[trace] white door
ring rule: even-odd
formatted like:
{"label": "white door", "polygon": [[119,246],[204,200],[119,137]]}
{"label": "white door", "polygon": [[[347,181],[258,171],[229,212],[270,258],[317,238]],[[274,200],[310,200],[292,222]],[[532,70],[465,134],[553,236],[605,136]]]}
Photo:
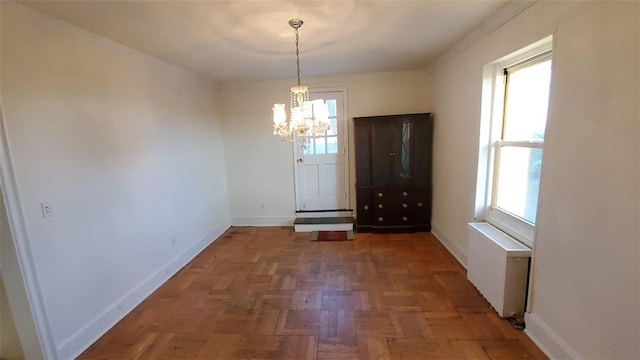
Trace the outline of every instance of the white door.
{"label": "white door", "polygon": [[344,209],[348,208],[347,179],[347,148],[346,143],[347,123],[344,117],[344,91],[319,91],[310,93],[310,100],[322,99],[327,102],[329,110],[330,128],[324,134],[308,138],[304,145],[299,142],[294,142],[296,192],[297,210],[331,210]]}

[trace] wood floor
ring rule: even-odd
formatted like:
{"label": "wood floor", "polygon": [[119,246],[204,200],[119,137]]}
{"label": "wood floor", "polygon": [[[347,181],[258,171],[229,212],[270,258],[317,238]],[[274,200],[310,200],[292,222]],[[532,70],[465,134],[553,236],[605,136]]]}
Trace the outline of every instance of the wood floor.
{"label": "wood floor", "polygon": [[230,229],[81,355],[79,359],[228,359],[237,358],[260,359],[457,359],[547,359],[526,335],[498,317],[479,293],[466,279],[465,270],[430,233],[402,234],[357,234],[354,241],[330,242],[311,242],[308,233],[294,233],[291,228],[259,228],[242,227]]}

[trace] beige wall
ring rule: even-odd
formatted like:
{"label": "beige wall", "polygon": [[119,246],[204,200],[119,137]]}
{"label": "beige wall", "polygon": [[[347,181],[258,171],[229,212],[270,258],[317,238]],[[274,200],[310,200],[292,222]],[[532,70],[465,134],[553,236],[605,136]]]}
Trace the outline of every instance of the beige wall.
{"label": "beige wall", "polygon": [[2,279],[1,272],[0,275],[0,359],[7,360],[21,359],[24,358],[16,330],[14,320],[9,306],[7,297]]}
{"label": "beige wall", "polygon": [[[289,88],[296,80],[279,80],[227,85],[221,89],[221,101],[224,121],[225,143],[225,159],[227,168],[230,214],[233,224],[246,225],[278,225],[291,224],[295,216],[295,205],[293,149],[291,144],[282,141],[272,134],[272,104],[286,102],[289,98]],[[347,118],[349,129],[351,207],[355,209],[354,176],[355,169],[352,118],[358,116],[427,112],[431,110],[429,98],[429,85],[426,80],[426,73],[422,71],[410,71],[354,75],[350,76],[301,79],[303,83],[312,89],[331,88],[345,88],[348,99]],[[266,204],[264,208],[260,208],[260,203]]]}
{"label": "beige wall", "polygon": [[[24,356],[19,338],[17,332],[13,313],[9,301],[5,287],[5,276],[11,281],[20,283],[21,277],[17,279],[11,275],[16,273],[12,259],[8,253],[13,251],[13,247],[9,243],[12,239],[5,206],[5,201],[2,190],[0,190],[0,274],[0,359],[5,360],[22,359]],[[23,292],[13,298],[16,300],[26,300],[23,296],[21,299],[20,295],[24,296]],[[25,322],[18,313],[18,319]],[[21,322],[22,327],[27,325]],[[29,318],[30,314],[25,314]],[[33,356],[33,353],[28,354]],[[32,326],[31,330],[34,330]]]}
{"label": "beige wall", "polygon": [[[46,16],[14,2],[2,2],[1,35],[2,106],[8,141],[28,238],[15,240],[28,242],[31,264],[35,273],[58,358],[72,358],[81,351],[229,226],[226,183],[221,124],[218,113],[216,89],[210,82],[154,58]],[[49,202],[53,210],[53,217],[42,218],[40,202]]]}
{"label": "beige wall", "polygon": [[[237,224],[270,225],[291,223],[295,212],[292,147],[271,135],[271,104],[286,101],[292,80],[226,85],[217,92],[210,83],[156,59],[65,24],[11,2],[2,2],[1,34],[2,106],[32,257],[56,351],[60,357],[73,357],[231,222]],[[611,358],[639,358],[639,285],[638,251],[639,147],[638,3],[634,2],[539,2],[430,73],[419,71],[302,79],[313,88],[346,88],[348,99],[348,119],[357,116],[434,111],[435,115],[433,231],[464,263],[467,249],[466,223],[473,220],[482,73],[483,65],[549,35],[554,35],[554,74],[541,189],[528,330],[552,357]],[[43,220],[40,212],[40,201],[51,202],[54,216]],[[353,144],[350,144],[350,184],[354,184]]]}
{"label": "beige wall", "polygon": [[608,359],[639,358],[640,294],[638,205],[639,193],[639,35],[637,2],[538,2],[488,36],[456,56],[434,71],[430,82],[434,90],[433,109],[436,115],[433,230],[462,260],[466,260],[467,242],[466,222],[473,221],[481,96],[482,66],[549,35],[554,35],[552,85],[541,181],[538,218],[527,329],[552,358],[575,358]]}

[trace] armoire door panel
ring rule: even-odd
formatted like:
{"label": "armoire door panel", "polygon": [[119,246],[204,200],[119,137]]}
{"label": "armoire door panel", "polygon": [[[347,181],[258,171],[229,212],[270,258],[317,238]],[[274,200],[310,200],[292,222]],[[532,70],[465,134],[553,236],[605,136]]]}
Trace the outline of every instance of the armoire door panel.
{"label": "armoire door panel", "polygon": [[371,137],[370,126],[368,123],[360,123],[356,122],[355,127],[356,156],[356,164],[361,164],[356,166],[356,180],[357,186],[366,186],[371,184],[371,148],[370,135]]}
{"label": "armoire door panel", "polygon": [[394,142],[396,142],[395,130],[391,124],[385,122],[380,124],[373,124],[371,128],[371,152],[372,184],[379,185],[388,185],[392,184],[392,179],[394,168],[394,164],[397,155]]}

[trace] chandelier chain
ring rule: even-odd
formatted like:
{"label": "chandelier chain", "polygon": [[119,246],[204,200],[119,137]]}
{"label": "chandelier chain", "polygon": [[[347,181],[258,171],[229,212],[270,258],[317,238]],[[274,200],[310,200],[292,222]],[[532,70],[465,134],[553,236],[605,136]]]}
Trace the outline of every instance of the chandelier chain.
{"label": "chandelier chain", "polygon": [[299,38],[298,27],[295,27],[296,43],[296,55],[297,75],[297,85],[299,86],[301,85],[300,76],[300,70],[299,51]]}

